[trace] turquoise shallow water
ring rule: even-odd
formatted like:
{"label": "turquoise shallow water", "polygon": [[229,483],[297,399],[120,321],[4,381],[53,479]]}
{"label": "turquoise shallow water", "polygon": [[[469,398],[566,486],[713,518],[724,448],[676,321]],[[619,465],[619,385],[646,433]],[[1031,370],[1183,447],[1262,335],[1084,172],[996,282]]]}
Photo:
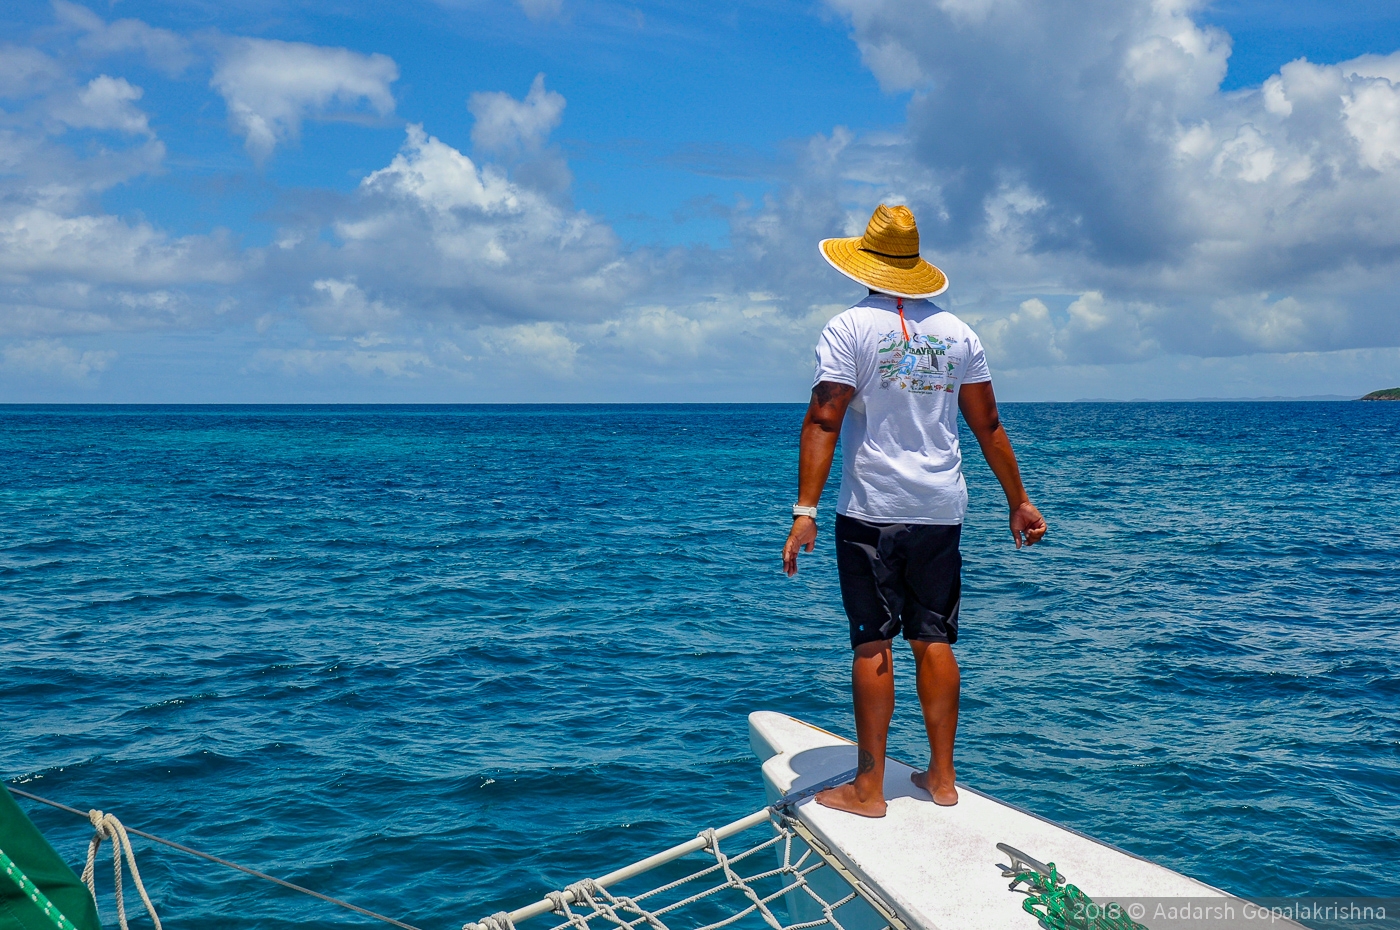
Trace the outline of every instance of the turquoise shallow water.
{"label": "turquoise shallow water", "polygon": [[[762,805],[761,776],[746,744],[745,714],[775,708],[848,733],[847,652],[828,534],[792,582],[779,573],[800,406],[657,407],[187,408],[0,408],[0,656],[0,775],[43,796],[117,812],[126,822],[431,928],[453,927],[657,850]],[[1400,404],[1004,405],[1003,414],[1051,533],[1044,545],[1020,554],[1010,547],[999,490],[975,451],[969,461],[959,775],[970,784],[1242,895],[1397,895],[1400,842]],[[364,926],[352,915],[142,843],[141,867],[169,928]],[[926,753],[905,660],[893,738],[894,755],[918,762]],[[86,824],[24,802],[70,862],[84,855]]]}

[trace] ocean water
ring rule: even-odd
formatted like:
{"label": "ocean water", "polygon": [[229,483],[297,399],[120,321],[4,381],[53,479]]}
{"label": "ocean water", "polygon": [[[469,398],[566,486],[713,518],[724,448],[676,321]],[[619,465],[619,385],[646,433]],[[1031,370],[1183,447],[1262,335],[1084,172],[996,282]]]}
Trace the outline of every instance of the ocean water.
{"label": "ocean water", "polygon": [[[267,408],[0,407],[0,778],[80,808],[102,807],[134,825],[429,928],[451,928],[648,854],[762,806],[761,777],[747,746],[745,715],[773,708],[849,734],[846,635],[827,529],[793,581],[779,572],[802,407],[780,406]],[[1052,527],[1044,544],[1018,553],[1011,545],[1000,492],[970,440],[961,663],[965,671],[958,768],[964,782],[1241,895],[1400,895],[1393,865],[1400,851],[1400,403],[1003,405],[1029,487]],[[138,840],[141,869],[170,929],[373,926],[332,907]],[[927,758],[907,659],[902,656],[892,755],[917,763]],[[89,829],[80,819],[22,802],[68,860],[80,866]]]}

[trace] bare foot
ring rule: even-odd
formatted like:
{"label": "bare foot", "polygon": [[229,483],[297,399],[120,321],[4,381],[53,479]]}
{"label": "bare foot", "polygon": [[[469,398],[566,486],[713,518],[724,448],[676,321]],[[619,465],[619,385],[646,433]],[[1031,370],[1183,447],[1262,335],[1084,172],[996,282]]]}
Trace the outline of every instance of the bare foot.
{"label": "bare foot", "polygon": [[941,806],[955,806],[960,798],[953,783],[943,784],[935,781],[934,787],[930,788],[930,773],[922,771],[912,772],[910,778],[915,786],[930,793],[935,803]]}
{"label": "bare foot", "polygon": [[830,808],[844,811],[871,818],[878,818],[886,816],[887,804],[882,795],[871,798],[862,798],[854,783],[848,784],[825,790],[816,795],[817,803]]}

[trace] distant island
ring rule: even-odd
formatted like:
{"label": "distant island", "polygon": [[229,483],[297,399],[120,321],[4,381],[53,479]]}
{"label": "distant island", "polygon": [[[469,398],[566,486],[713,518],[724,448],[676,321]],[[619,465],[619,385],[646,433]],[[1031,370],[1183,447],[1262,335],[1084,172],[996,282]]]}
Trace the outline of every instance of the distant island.
{"label": "distant island", "polygon": [[1126,400],[1121,398],[1077,398],[1074,403],[1241,403],[1304,402],[1348,402],[1360,399],[1353,395],[1326,394],[1328,395],[1224,397],[1162,398],[1135,398]]}
{"label": "distant island", "polygon": [[1374,391],[1360,398],[1360,400],[1367,401],[1400,401],[1400,387]]}

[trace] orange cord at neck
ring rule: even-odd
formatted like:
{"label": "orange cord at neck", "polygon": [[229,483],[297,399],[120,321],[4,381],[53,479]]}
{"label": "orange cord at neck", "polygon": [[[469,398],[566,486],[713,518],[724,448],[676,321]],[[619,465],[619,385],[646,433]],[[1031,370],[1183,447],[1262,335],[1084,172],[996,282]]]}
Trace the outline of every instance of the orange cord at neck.
{"label": "orange cord at neck", "polygon": [[897,309],[899,314],[904,341],[907,346],[910,342],[910,338],[905,321],[903,307],[902,298],[897,298]]}

